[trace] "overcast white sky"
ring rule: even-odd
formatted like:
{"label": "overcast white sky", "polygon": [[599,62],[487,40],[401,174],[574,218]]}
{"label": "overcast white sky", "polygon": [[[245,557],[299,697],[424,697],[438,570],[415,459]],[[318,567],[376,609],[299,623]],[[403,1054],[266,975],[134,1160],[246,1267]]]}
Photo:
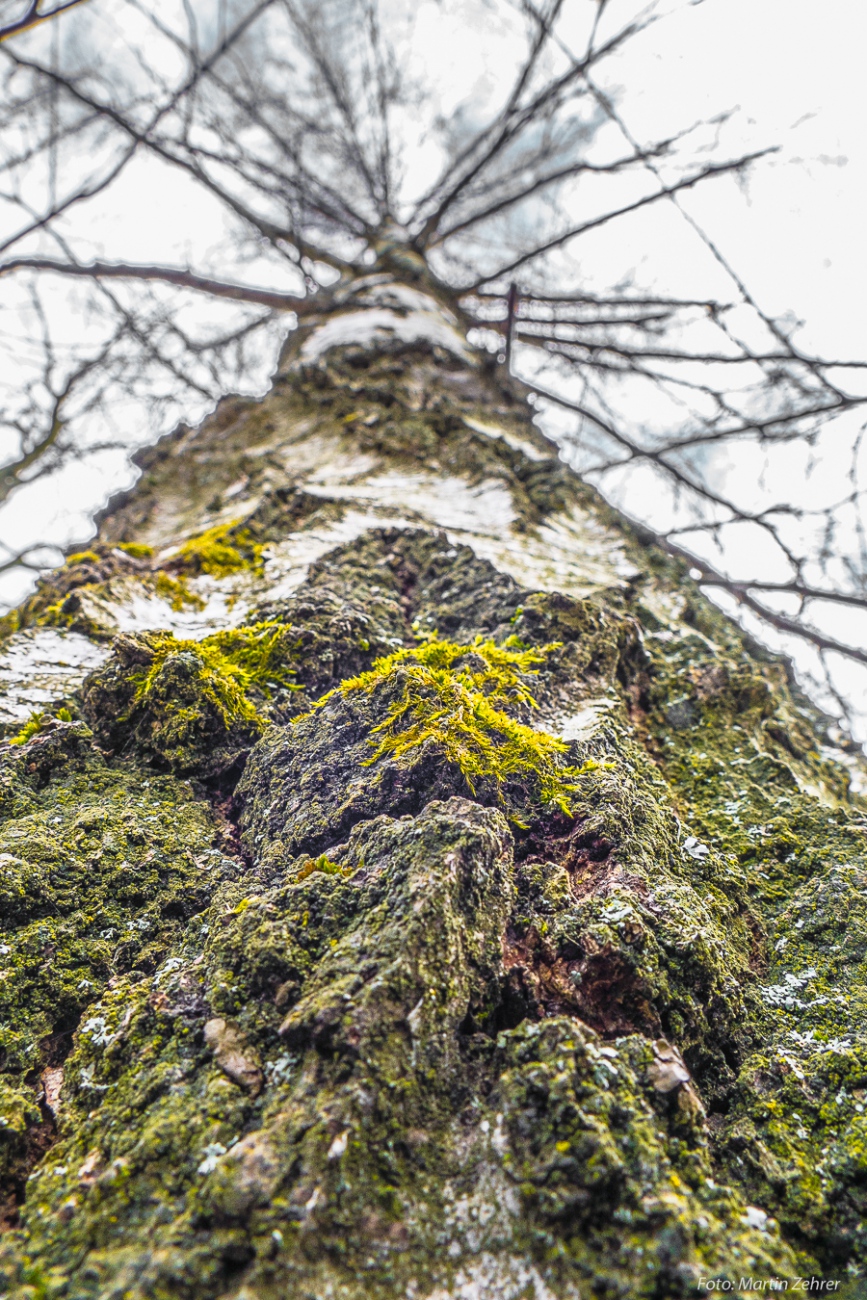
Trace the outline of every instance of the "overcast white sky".
{"label": "overcast white sky", "polygon": [[[671,15],[609,65],[609,85],[621,86],[620,108],[634,135],[646,141],[723,110],[739,110],[725,132],[728,151],[777,142],[782,151],[752,172],[747,193],[731,181],[716,182],[690,195],[687,206],[720,245],[767,312],[793,311],[807,322],[802,340],[824,353],[867,359],[867,274],[863,209],[867,186],[867,123],[864,64],[867,47],[867,8],[850,0],[706,0],[698,3],[670,0]],[[130,172],[108,206],[103,201],[82,219],[92,221],[94,250],[136,261],[186,262],[191,249],[218,245],[224,234],[214,209],[182,181],[142,160]],[[126,458],[116,453],[69,469],[17,496],[0,513],[0,537],[14,545],[41,536],[64,542],[87,538],[90,514],[111,493],[133,481]],[[649,237],[653,240],[656,273],[671,292],[694,291],[694,278],[708,255],[686,228],[675,233],[670,216],[660,212],[656,232],[644,221],[613,226],[593,246],[599,269],[607,267],[614,279],[633,268],[644,278]],[[431,71],[460,96],[492,71],[485,69],[485,27],[462,33],[459,18],[445,24],[435,0],[422,0],[420,20],[428,29],[423,46]],[[11,577],[0,596],[17,599],[22,586]],[[89,0],[91,15],[111,0]],[[124,433],[135,436],[133,411]],[[590,0],[566,0],[576,11]]]}
{"label": "overcast white sky", "polygon": [[705,0],[672,22],[668,32],[678,34],[641,66],[631,66],[623,82],[629,87],[630,121],[648,125],[648,133],[693,115],[709,115],[721,108],[739,106],[745,139],[780,142],[782,154],[752,172],[749,201],[738,201],[734,187],[711,187],[695,196],[690,205],[724,245],[729,256],[770,311],[792,308],[809,321],[808,335],[827,353],[867,355],[867,322],[863,308],[867,279],[864,233],[864,206],[867,195],[867,98],[863,68],[867,46],[867,8],[850,0],[827,0],[819,6],[804,0]]}

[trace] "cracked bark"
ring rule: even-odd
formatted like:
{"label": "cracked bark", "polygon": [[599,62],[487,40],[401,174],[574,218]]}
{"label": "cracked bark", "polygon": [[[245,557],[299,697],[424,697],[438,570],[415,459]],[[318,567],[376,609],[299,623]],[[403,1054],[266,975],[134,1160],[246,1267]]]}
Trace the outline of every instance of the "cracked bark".
{"label": "cracked bark", "polygon": [[[555,1297],[693,1294],[701,1277],[858,1277],[865,1257],[865,823],[856,760],[826,743],[822,721],[793,688],[784,665],[756,647],[702,598],[679,560],[647,545],[560,463],[519,393],[468,350],[456,319],[417,289],[378,275],[361,282],[339,310],[299,330],[262,402],[228,400],[198,429],[181,429],[139,457],[140,482],[103,512],[96,541],[45,582],[6,625],[0,706],[8,740],[0,749],[3,1004],[0,1151],[6,1219],[0,1274],[12,1295],[115,1296]],[[456,754],[435,740],[370,762],[412,658],[351,693],[340,686],[397,650],[447,642],[466,647],[451,673],[481,673],[486,644],[538,650],[530,687],[538,707],[515,703],[513,718],[563,740],[562,761],[579,770],[568,813],[542,803],[530,777],[472,779]]]}

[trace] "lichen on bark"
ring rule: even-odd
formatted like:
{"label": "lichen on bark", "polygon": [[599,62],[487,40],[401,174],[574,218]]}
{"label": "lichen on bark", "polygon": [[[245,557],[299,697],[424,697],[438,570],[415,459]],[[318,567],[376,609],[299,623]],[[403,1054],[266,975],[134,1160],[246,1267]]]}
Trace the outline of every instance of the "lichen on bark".
{"label": "lichen on bark", "polygon": [[[338,1300],[691,1296],[703,1278],[829,1276],[857,1289],[866,1269],[867,1038],[865,805],[849,786],[857,758],[834,749],[785,670],[703,600],[680,565],[646,545],[560,463],[518,395],[481,365],[417,340],[354,346],[296,347],[262,403],[227,402],[198,430],[182,429],[140,458],[140,484],[101,518],[98,535],[6,623],[6,742],[0,746],[0,1169],[3,1222],[0,1279],[10,1297],[334,1298]],[[55,688],[39,686],[39,721],[27,730],[27,659],[46,637],[94,646]]]}

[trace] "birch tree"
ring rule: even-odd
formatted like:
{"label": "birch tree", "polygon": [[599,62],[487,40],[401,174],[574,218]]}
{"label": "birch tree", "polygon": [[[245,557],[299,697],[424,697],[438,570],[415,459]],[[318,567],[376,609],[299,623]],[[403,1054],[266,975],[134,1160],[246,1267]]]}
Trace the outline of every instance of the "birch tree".
{"label": "birch tree", "polygon": [[[761,162],[759,154],[694,158],[689,136],[642,144],[603,85],[605,63],[658,19],[652,9],[617,25],[606,6],[483,6],[483,20],[526,43],[500,100],[427,119],[433,166],[412,170],[423,92],[401,8],[264,3],[122,11],[123,42],[95,62],[91,6],[75,16],[81,38],[51,58],[7,40],[6,205],[19,213],[0,268],[30,313],[33,368],[14,381],[8,492],[69,456],[122,438],[117,414],[148,401],[160,421],[195,398],[214,409],[135,454],[141,477],[97,518],[95,535],[6,617],[2,662],[0,1136],[3,1224],[0,1275],[10,1296],[391,1298],[687,1296],[706,1289],[777,1289],[801,1275],[856,1296],[864,1274],[865,874],[864,766],[857,751],[797,688],[790,670],[705,598],[712,584],[830,655],[864,656],[812,623],[811,604],[863,605],[862,569],[832,547],[860,500],[858,484],[813,551],[793,547],[786,503],[756,512],[715,490],[713,449],[750,440],[772,453],[859,409],[856,366],[807,354],[732,275],[732,299],[660,297],[633,284],[590,293],[576,276],[575,243],[600,228]],[[231,214],[233,259],[168,266],[93,256],[75,214],[106,198],[142,157],[180,174]],[[625,518],[585,480],[625,461],[676,485],[691,514],[662,533]],[[711,567],[694,541],[740,525],[763,531],[792,565],[785,584]],[[583,422],[584,479],[538,425],[543,402]],[[280,355],[264,397],[233,394],[271,348]],[[51,308],[65,284],[79,285],[75,347]],[[784,588],[804,609],[781,613],[771,600]]]}

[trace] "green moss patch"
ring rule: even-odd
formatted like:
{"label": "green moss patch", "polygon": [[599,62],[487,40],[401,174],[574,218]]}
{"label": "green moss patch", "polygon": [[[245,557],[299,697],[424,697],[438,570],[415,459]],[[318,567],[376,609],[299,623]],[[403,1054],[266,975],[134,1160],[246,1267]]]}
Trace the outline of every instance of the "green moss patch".
{"label": "green moss patch", "polygon": [[[557,645],[553,644],[537,649],[522,648],[516,637],[500,645],[480,637],[464,646],[432,636],[417,648],[399,650],[374,662],[369,671],[343,682],[336,690],[346,699],[358,692],[369,697],[398,678],[401,684],[382,721],[372,728],[371,743],[375,751],[365,762],[368,766],[387,756],[399,761],[416,755],[426,744],[437,747],[446,761],[459,769],[473,795],[481,783],[493,784],[501,801],[509,784],[532,785],[540,804],[569,813],[580,770],[561,761],[569,748],[565,742],[515,719],[507,710],[528,710],[537,707],[527,680]],[[323,697],[314,707],[324,708],[334,692]]]}
{"label": "green moss patch", "polygon": [[318,870],[264,885],[260,870],[226,883],[169,957],[143,979],[119,978],[82,1020],[66,1066],[66,1129],[30,1183],[25,1218],[27,1241],[49,1295],[63,1296],[72,1258],[94,1297],[110,1285],[134,1299],[185,1294],[204,1300],[241,1287],[265,1300],[308,1292],[366,1300],[455,1289],[484,1255],[488,1286],[502,1294],[514,1267],[556,1296],[689,1296],[700,1276],[737,1278],[743,1269],[790,1276],[795,1266],[774,1222],[746,1205],[736,1190],[711,1177],[702,1111],[675,1051],[634,1034],[608,1043],[574,1018],[561,1016],[488,1035],[472,1032],[467,1013],[496,999],[503,931],[511,903],[512,837],[500,812],[458,799],[429,805],[418,819],[377,818],[351,833],[338,872]]}
{"label": "green moss patch", "polygon": [[121,542],[118,547],[122,552],[136,559],[147,559],[152,557],[154,553],[153,548],[147,544],[131,542]]}
{"label": "green moss patch", "polygon": [[[52,720],[52,716],[44,712],[34,712],[18,733],[9,738],[8,743],[12,745],[21,745],[40,733]],[[72,722],[72,715],[69,709],[62,707],[56,712],[55,718],[62,722]]]}
{"label": "green moss patch", "polygon": [[77,552],[67,557],[66,562],[66,566],[73,566],[83,564],[100,564],[100,557],[97,553],[92,550],[86,550],[81,552]]}
{"label": "green moss patch", "polygon": [[[111,982],[128,974],[133,983],[156,969],[180,938],[190,917],[204,908],[224,871],[237,869],[214,845],[216,830],[209,808],[172,777],[147,777],[139,770],[109,768],[83,724],[49,720],[19,747],[0,747],[0,1024],[0,1218],[14,1224],[30,1170],[54,1142],[70,1091],[65,1064],[76,1028]],[[96,1086],[89,1092],[89,1107],[102,1095]]]}
{"label": "green moss patch", "polygon": [[251,744],[266,724],[261,708],[273,693],[293,690],[292,639],[285,626],[267,621],[250,627],[222,631],[199,641],[179,640],[169,633],[152,633],[116,638],[112,659],[85,682],[82,692],[85,713],[98,735],[114,748],[125,752],[137,747],[151,759],[178,771],[214,772],[230,765],[242,750]]}
{"label": "green moss patch", "polygon": [[790,690],[781,664],[748,656],[730,624],[706,607],[697,605],[692,624],[646,640],[653,660],[649,738],[699,850],[702,844],[739,877],[754,920],[753,986],[735,1073],[718,1098],[714,1129],[717,1157],[726,1177],[740,1180],[754,1201],[775,1212],[791,1241],[837,1276],[862,1267],[867,1254],[862,1163],[862,1111],[867,1083],[867,926],[864,892],[867,875],[867,836],[862,802],[848,795],[846,773],[822,742],[813,711]]}
{"label": "green moss patch", "polygon": [[249,530],[236,521],[227,524],[216,526],[191,538],[180,547],[174,562],[193,574],[208,574],[215,577],[224,577],[249,568],[258,569],[262,563],[262,546],[254,540]]}

